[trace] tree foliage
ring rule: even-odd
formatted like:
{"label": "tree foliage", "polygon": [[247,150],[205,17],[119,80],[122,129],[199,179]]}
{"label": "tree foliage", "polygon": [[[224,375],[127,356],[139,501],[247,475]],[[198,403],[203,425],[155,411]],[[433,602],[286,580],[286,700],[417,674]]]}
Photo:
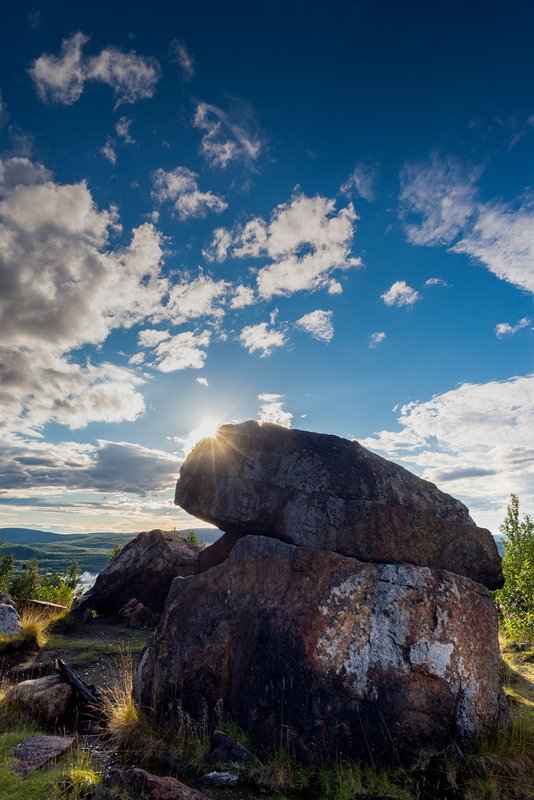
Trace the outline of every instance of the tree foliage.
{"label": "tree foliage", "polygon": [[[7,593],[9,582],[14,566],[14,558],[12,554],[8,554],[6,555],[0,555],[0,593]],[[4,541],[0,538],[0,548],[4,546]]]}
{"label": "tree foliage", "polygon": [[502,563],[505,580],[504,587],[495,593],[498,611],[507,634],[513,638],[534,642],[534,519],[527,513],[520,519],[520,503],[517,495],[512,495],[507,510],[507,514],[500,528],[501,533],[506,537],[503,542],[505,552]]}
{"label": "tree foliage", "polygon": [[22,601],[33,599],[70,606],[76,593],[79,582],[79,571],[78,562],[74,561],[68,571],[63,574],[55,572],[49,575],[43,575],[39,572],[37,561],[33,559],[24,565],[22,570],[11,579],[9,586],[9,592],[15,600]]}

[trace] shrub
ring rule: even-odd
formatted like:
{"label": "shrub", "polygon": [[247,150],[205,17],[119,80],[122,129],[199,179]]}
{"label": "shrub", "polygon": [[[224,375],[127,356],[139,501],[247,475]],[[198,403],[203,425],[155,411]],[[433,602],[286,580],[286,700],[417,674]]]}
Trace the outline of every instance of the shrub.
{"label": "shrub", "polygon": [[70,606],[76,593],[79,580],[79,573],[78,562],[74,561],[67,573],[61,574],[56,572],[45,576],[41,575],[38,568],[37,561],[34,559],[23,566],[22,571],[13,577],[9,585],[9,591],[13,598],[22,602],[33,599]]}
{"label": "shrub", "polygon": [[534,520],[527,513],[520,519],[520,507],[519,498],[512,494],[506,517],[499,530],[506,536],[503,542],[505,552],[502,563],[505,580],[504,587],[494,593],[496,603],[502,623],[508,637],[534,642]]}
{"label": "shrub", "polygon": [[[14,558],[12,554],[0,555],[0,593],[4,593],[8,591],[9,579],[13,571],[14,563]],[[0,548],[4,546],[4,541],[0,538]]]}

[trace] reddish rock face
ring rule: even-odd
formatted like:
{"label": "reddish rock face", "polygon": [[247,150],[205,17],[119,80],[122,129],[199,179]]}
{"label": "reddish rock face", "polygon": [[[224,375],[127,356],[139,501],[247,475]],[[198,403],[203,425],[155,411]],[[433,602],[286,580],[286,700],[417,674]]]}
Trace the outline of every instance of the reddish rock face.
{"label": "reddish rock face", "polygon": [[174,580],[160,624],[141,660],[136,683],[136,698],[154,721],[170,726],[179,724],[178,703],[195,716],[223,701],[224,711],[247,733],[252,742],[268,751],[286,741],[305,762],[340,755],[378,759],[411,755],[420,745],[442,747],[455,738],[463,744],[495,731],[506,716],[500,682],[496,616],[488,590],[470,580],[444,571],[405,565],[380,565],[360,562],[335,553],[288,545],[269,538],[252,536],[239,540],[224,563],[200,575]]}
{"label": "reddish rock face", "polygon": [[88,610],[93,610],[103,615],[114,615],[133,597],[153,611],[161,613],[171,584],[175,577],[194,573],[199,548],[174,533],[155,529],[149,532],[142,533],[126,545],[99,575],[94,586],[78,600],[73,608],[73,614],[79,618],[86,618]]}
{"label": "reddish rock face", "polygon": [[372,453],[357,443],[333,436],[288,429],[273,425],[249,422],[238,425],[222,425],[215,438],[202,440],[183,463],[177,485],[175,502],[192,514],[234,535],[260,534],[294,544],[332,551],[364,560],[385,563],[408,563],[446,569],[471,578],[491,588],[499,588],[503,582],[500,560],[494,540],[489,531],[476,527],[463,504],[405,469]]}

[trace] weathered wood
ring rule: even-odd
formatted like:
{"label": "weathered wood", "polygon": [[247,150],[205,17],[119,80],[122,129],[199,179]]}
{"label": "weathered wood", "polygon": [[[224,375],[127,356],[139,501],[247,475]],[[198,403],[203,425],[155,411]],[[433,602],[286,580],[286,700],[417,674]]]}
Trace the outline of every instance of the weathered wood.
{"label": "weathered wood", "polygon": [[87,704],[98,708],[102,706],[102,698],[97,689],[93,686],[89,686],[67,666],[62,659],[55,660],[55,668],[65,681],[74,688],[80,700]]}

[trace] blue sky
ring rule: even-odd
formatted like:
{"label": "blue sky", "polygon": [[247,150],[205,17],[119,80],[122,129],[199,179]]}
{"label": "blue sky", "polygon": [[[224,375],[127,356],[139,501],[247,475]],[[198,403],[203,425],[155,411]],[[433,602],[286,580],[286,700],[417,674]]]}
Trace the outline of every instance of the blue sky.
{"label": "blue sky", "polygon": [[18,525],[63,531],[132,530],[189,525],[191,520],[172,504],[175,479],[186,449],[207,423],[255,418],[355,438],[467,502],[476,521],[496,531],[510,493],[519,493],[525,510],[534,511],[534,307],[534,103],[532,99],[534,11],[530,4],[351,2],[201,2],[189,3],[5,4],[0,39],[0,526]]}

